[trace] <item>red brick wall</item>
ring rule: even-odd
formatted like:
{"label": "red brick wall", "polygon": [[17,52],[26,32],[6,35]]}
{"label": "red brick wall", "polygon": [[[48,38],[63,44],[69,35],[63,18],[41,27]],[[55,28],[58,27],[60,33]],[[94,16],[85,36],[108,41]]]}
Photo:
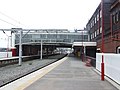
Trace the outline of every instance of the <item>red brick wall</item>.
{"label": "red brick wall", "polygon": [[[115,40],[110,38],[112,37],[110,36],[104,39],[104,52],[107,53],[116,53],[116,50],[119,45],[120,47],[120,40]],[[102,44],[101,41],[98,41],[97,44],[97,48],[101,48],[100,49],[102,48]]]}

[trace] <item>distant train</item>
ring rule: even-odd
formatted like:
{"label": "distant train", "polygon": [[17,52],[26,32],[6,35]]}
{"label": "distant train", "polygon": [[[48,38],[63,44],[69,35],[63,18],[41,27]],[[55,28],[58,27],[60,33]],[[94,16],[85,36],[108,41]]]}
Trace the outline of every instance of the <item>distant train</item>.
{"label": "distant train", "polygon": [[0,58],[8,58],[9,57],[16,56],[16,52],[15,48],[0,48]]}
{"label": "distant train", "polygon": [[10,52],[11,50],[12,49],[4,48],[0,48],[0,52]]}

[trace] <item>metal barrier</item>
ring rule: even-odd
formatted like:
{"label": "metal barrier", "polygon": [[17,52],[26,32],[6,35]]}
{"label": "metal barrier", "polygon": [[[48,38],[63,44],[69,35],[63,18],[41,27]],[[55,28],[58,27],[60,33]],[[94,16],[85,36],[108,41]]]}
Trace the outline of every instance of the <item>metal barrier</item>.
{"label": "metal barrier", "polygon": [[[18,63],[19,57],[13,57],[9,58],[4,58],[0,59],[0,67],[11,64],[14,64]],[[36,59],[40,57],[36,55],[37,56],[22,56],[22,60],[23,62],[26,61]]]}
{"label": "metal barrier", "polygon": [[[0,59],[0,67],[7,65],[14,64],[18,63],[19,57],[13,57],[9,58],[4,58]],[[23,62],[32,60],[37,59],[39,59],[41,57],[37,55],[33,55],[31,56],[22,56],[22,60]],[[57,55],[59,54],[51,54],[47,55],[45,54],[44,53],[43,58],[47,56]]]}

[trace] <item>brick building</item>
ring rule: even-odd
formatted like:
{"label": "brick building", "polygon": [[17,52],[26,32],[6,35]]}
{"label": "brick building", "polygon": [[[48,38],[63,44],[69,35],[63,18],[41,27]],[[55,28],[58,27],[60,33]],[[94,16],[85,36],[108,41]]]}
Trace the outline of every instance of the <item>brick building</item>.
{"label": "brick building", "polygon": [[102,1],[97,8],[88,22],[86,26],[86,29],[89,30],[90,37],[90,41],[96,41],[97,43],[97,50],[102,51],[102,34],[104,38],[103,37],[104,41],[103,44],[104,48],[104,52],[111,53],[115,53],[117,52],[117,48],[120,46],[120,33],[119,35],[120,31],[120,0],[102,0]]}
{"label": "brick building", "polygon": [[112,47],[111,51],[113,51],[119,53],[120,53],[120,52],[118,52],[118,50],[120,46],[120,0],[115,0],[115,1],[111,6],[110,10],[111,18],[110,16],[111,24],[110,26],[111,30],[111,40],[112,38],[111,47]]}

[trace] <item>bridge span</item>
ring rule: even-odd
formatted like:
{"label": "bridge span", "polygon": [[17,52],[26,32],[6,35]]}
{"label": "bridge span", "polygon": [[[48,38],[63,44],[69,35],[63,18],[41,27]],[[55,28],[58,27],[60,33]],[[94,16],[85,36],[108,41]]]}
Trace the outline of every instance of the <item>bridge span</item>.
{"label": "bridge span", "polygon": [[[53,53],[55,49],[59,47],[64,48],[72,48],[73,41],[74,42],[83,42],[81,41],[88,42],[89,40],[89,36],[88,31],[84,31],[82,30],[78,32],[71,32],[66,29],[35,29],[37,30],[33,29],[27,30],[26,29],[22,29],[22,48],[23,46],[22,51],[24,52],[23,55],[31,55],[29,54],[35,55],[40,53],[41,51],[41,42],[43,46],[42,47],[43,53]],[[13,34],[15,39],[15,45],[17,48],[17,56],[19,52],[19,39],[18,37],[20,36],[20,32],[19,31]]]}

